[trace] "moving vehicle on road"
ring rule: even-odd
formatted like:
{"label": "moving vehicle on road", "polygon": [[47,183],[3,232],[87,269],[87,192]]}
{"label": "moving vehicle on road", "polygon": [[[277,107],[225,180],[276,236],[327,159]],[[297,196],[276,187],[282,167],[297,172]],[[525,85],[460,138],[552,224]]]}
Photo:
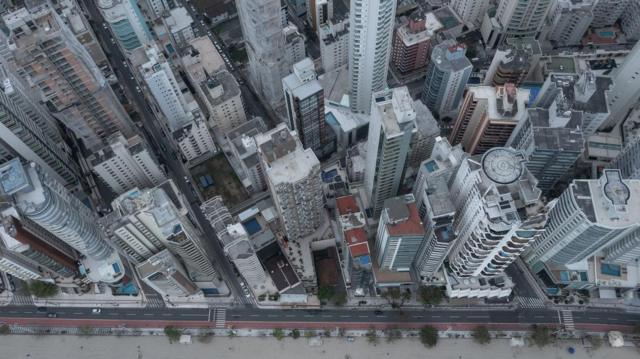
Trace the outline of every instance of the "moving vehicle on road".
{"label": "moving vehicle on road", "polygon": [[101,313],[101,309],[99,308],[93,308],[92,310],[92,314],[99,314]]}
{"label": "moving vehicle on road", "polygon": [[47,317],[50,318],[55,318],[57,317],[57,313],[49,312],[51,313],[47,313]]}

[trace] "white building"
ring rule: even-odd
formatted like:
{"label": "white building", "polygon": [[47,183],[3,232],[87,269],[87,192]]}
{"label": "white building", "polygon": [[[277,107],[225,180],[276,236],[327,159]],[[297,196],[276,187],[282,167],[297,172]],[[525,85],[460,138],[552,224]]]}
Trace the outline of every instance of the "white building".
{"label": "white building", "polygon": [[195,35],[193,26],[194,22],[186,8],[182,7],[177,7],[169,11],[169,16],[164,19],[165,23],[169,30],[170,35],[174,45],[178,49],[182,48],[187,45],[190,40],[194,39]]}
{"label": "white building", "polygon": [[630,1],[625,11],[622,16],[621,25],[623,31],[628,41],[636,41],[640,39],[640,2]]}
{"label": "white building", "polygon": [[319,27],[318,34],[320,45],[320,50],[322,65],[325,72],[330,72],[335,70],[348,64],[349,44],[349,20],[346,18],[338,20],[330,20]]}
{"label": "white building", "polygon": [[240,274],[245,280],[250,288],[256,292],[265,287],[268,277],[249,239],[249,237],[241,222],[227,226],[228,239],[227,243],[222,239],[225,253],[234,264]]}
{"label": "white building", "polygon": [[91,166],[94,173],[116,194],[120,194],[132,188],[137,187],[143,188],[155,186],[166,180],[166,175],[160,167],[153,153],[149,150],[141,137],[137,136],[127,139],[121,135],[117,135],[111,139],[108,146],[94,153],[87,160]]}
{"label": "white building", "polygon": [[640,98],[640,42],[638,42],[624,60],[624,62],[616,69],[612,76],[613,83],[607,95],[607,102],[610,112],[610,116],[605,123],[601,125],[600,129],[609,129],[621,124],[633,108],[638,102]]}
{"label": "white building", "polygon": [[287,235],[291,239],[301,238],[311,233],[320,226],[323,216],[323,199],[320,172],[320,163],[311,149],[304,149],[295,132],[289,130],[286,124],[282,123],[270,131],[256,135],[255,138],[269,188]]}
{"label": "white building", "polygon": [[172,8],[173,2],[172,0],[146,0],[147,6],[153,13],[152,15],[156,18],[161,17],[166,10],[167,12]]}
{"label": "white building", "polygon": [[282,106],[283,96],[281,79],[289,73],[290,63],[286,56],[285,41],[281,17],[281,0],[237,0],[236,4],[249,61],[250,78],[255,88],[274,109]]}
{"label": "white building", "polygon": [[549,20],[551,24],[547,38],[555,42],[556,46],[575,46],[580,45],[582,38],[591,24],[593,19],[593,0],[587,0],[579,1],[571,0],[559,0],[552,8],[549,14]]}
{"label": "white building", "polygon": [[407,161],[407,166],[417,170],[421,162],[430,157],[437,139],[440,135],[440,128],[438,123],[427,107],[419,100],[414,100],[414,107],[416,114],[416,130],[411,141],[410,149]]}
{"label": "white building", "polygon": [[187,104],[185,99],[181,92],[177,81],[170,64],[159,51],[157,47],[153,47],[147,48],[146,53],[149,61],[141,66],[141,73],[149,89],[166,120],[168,128],[173,131],[180,127],[190,119],[186,109]]}
{"label": "white building", "polygon": [[314,32],[318,33],[320,27],[325,24],[332,19],[334,15],[333,4],[333,0],[307,0],[307,21],[311,26]]}
{"label": "white building", "polygon": [[4,195],[9,196],[19,209],[22,216],[34,222],[59,240],[67,244],[85,256],[82,262],[82,267],[90,281],[111,284],[118,283],[125,275],[125,268],[116,250],[108,243],[103,234],[96,225],[97,217],[89,208],[48,174],[32,163],[24,167],[17,158],[0,166],[0,189]]}
{"label": "white building", "polygon": [[134,50],[154,42],[140,9],[135,0],[98,0],[98,7],[106,23],[108,23],[115,38],[125,53],[130,53]]}
{"label": "white building", "polygon": [[500,28],[499,30],[501,38],[496,43],[503,43],[505,38],[518,37],[535,37],[545,23],[546,16],[552,4],[552,0],[500,0],[495,17]]}
{"label": "white building", "polygon": [[240,170],[233,168],[244,186],[250,193],[261,192],[267,189],[267,185],[263,169],[262,164],[259,158],[258,151],[254,136],[267,130],[266,126],[261,118],[255,118],[231,130],[226,135],[233,157],[239,164]]}
{"label": "white building", "polygon": [[150,258],[135,267],[142,281],[164,297],[185,297],[194,295],[200,292],[199,288],[189,279],[187,274],[177,258],[166,249],[150,257]]}
{"label": "white building", "polygon": [[199,84],[200,90],[204,95],[204,102],[209,113],[209,124],[212,129],[221,133],[226,133],[235,127],[239,126],[247,120],[246,114],[239,85],[233,75],[227,71],[224,70],[211,75],[206,81]]}
{"label": "white building", "polygon": [[521,253],[539,237],[545,225],[546,217],[539,204],[540,190],[536,188],[537,181],[528,171],[523,154],[512,149],[499,147],[487,151],[484,155],[471,157],[463,161],[448,186],[452,202],[456,209],[456,217],[454,227],[457,239],[449,255],[450,268],[456,277],[491,277],[500,276],[508,266],[516,260]]}
{"label": "white building", "polygon": [[637,215],[640,210],[640,180],[623,180],[618,170],[606,170],[599,180],[575,180],[560,197],[550,204],[549,221],[544,234],[530,249],[525,256],[527,262],[536,268],[542,263],[549,262],[556,265],[566,265],[582,261],[607,248],[609,261],[627,263],[640,257],[640,239],[635,232],[640,228],[640,219]]}
{"label": "white building", "polygon": [[294,24],[290,23],[285,27],[283,29],[283,34],[285,38],[285,49],[286,57],[291,65],[301,61],[306,57],[305,38],[299,31],[297,27]]}
{"label": "white building", "polygon": [[624,13],[628,3],[636,1],[634,0],[597,0],[593,10],[594,17],[591,26],[595,28],[599,28],[613,25]]}
{"label": "white building", "polygon": [[351,0],[350,7],[349,75],[350,79],[350,107],[355,112],[370,113],[371,109],[372,93],[385,89],[389,62],[391,52],[395,13],[397,1],[393,0]]}
{"label": "white building", "polygon": [[481,25],[483,18],[491,3],[489,0],[453,0],[450,5],[450,6],[460,17],[467,25],[473,28],[477,28]]}
{"label": "white building", "polygon": [[369,133],[367,147],[365,182],[365,187],[370,200],[370,205],[373,209],[374,217],[378,217],[383,209],[384,202],[388,199],[397,196],[409,150],[411,141],[415,128],[416,113],[413,105],[413,101],[407,87],[400,87],[394,89],[377,92],[373,94],[374,101],[371,106],[371,121],[369,125]]}
{"label": "white building", "polygon": [[201,162],[216,154],[218,150],[215,144],[210,131],[205,121],[201,118],[197,118],[172,133],[173,138],[177,144],[180,151],[186,161],[192,166]]}

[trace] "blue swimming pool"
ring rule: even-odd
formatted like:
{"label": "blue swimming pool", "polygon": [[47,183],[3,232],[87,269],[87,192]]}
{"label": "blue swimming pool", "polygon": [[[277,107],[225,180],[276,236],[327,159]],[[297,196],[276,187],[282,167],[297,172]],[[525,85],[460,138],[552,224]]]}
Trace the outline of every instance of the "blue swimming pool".
{"label": "blue swimming pool", "polygon": [[428,172],[434,172],[438,170],[439,168],[439,167],[435,161],[430,161],[424,164],[424,165]]}
{"label": "blue swimming pool", "polygon": [[252,235],[259,232],[262,229],[260,225],[255,218],[253,218],[245,222],[243,222],[243,226],[244,226],[249,235]]}
{"label": "blue swimming pool", "polygon": [[603,263],[601,265],[601,273],[607,275],[619,277],[621,274],[621,266],[619,265]]}

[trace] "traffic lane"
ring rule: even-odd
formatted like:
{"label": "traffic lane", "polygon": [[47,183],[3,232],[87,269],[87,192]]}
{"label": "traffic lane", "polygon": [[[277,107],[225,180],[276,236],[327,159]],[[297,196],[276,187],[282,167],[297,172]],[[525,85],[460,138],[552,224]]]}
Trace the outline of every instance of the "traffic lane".
{"label": "traffic lane", "polygon": [[579,323],[609,324],[618,324],[631,325],[640,324],[640,314],[636,313],[614,312],[592,311],[586,310],[588,311],[573,311],[572,314],[574,322]]}

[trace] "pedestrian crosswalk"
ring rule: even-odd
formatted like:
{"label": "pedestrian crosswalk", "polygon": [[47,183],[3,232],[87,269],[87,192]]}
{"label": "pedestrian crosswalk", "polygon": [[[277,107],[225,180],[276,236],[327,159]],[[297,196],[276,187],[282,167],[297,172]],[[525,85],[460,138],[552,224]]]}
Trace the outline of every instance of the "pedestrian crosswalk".
{"label": "pedestrian crosswalk", "polygon": [[218,329],[224,329],[226,326],[226,309],[224,308],[213,308],[211,309],[212,313],[212,319],[215,323],[215,327]]}
{"label": "pedestrian crosswalk", "polygon": [[33,299],[32,297],[27,295],[13,294],[10,304],[15,305],[34,305]]}
{"label": "pedestrian crosswalk", "polygon": [[575,330],[575,326],[573,318],[572,311],[568,310],[561,310],[561,313],[562,323],[566,331],[573,331]]}
{"label": "pedestrian crosswalk", "polygon": [[536,309],[543,309],[547,306],[545,306],[545,302],[541,299],[536,297],[521,297],[517,296],[516,300],[521,308]]}
{"label": "pedestrian crosswalk", "polygon": [[157,294],[146,294],[146,302],[145,307],[148,308],[163,308],[166,306],[161,296]]}

